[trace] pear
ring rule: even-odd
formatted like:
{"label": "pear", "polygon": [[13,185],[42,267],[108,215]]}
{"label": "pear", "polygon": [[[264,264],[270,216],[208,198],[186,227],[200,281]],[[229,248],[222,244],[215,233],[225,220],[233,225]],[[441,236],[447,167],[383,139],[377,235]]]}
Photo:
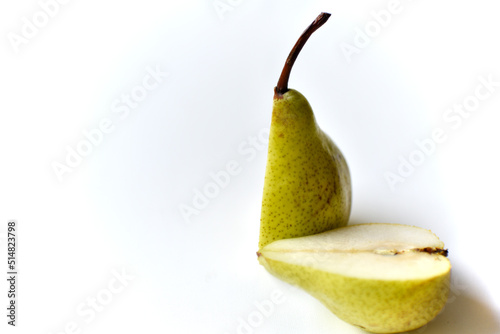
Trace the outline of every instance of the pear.
{"label": "pear", "polygon": [[345,159],[338,147],[318,126],[310,104],[304,96],[296,90],[288,89],[288,81],[293,64],[303,46],[312,33],[327,21],[331,14],[321,13],[316,19],[301,35],[287,59],[275,90],[269,139],[262,205],[259,244],[259,249],[276,240],[310,235],[347,225],[351,208],[351,182],[349,169]]}
{"label": "pear", "polygon": [[338,317],[351,324],[375,333],[396,333],[416,329],[426,324],[436,316],[445,305],[449,291],[451,266],[443,242],[429,230],[406,225],[376,223],[352,225],[310,236],[276,241],[265,246],[258,253],[259,262],[273,275],[289,283],[300,287],[319,300]]}

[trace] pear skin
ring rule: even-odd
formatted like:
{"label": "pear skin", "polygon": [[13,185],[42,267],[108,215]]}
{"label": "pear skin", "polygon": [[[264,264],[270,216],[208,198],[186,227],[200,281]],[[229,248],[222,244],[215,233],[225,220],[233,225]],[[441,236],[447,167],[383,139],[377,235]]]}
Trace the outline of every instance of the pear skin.
{"label": "pear skin", "polygon": [[276,240],[310,235],[347,225],[351,208],[351,181],[348,165],[341,152],[331,139],[321,130],[317,124],[311,107],[305,97],[296,90],[290,89],[279,98],[274,99],[262,204],[259,245],[259,249]]}

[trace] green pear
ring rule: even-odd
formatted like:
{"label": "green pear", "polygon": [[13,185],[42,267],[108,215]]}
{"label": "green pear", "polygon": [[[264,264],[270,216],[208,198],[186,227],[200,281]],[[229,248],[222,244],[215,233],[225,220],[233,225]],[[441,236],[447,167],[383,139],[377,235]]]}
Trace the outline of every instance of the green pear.
{"label": "green pear", "polygon": [[319,300],[338,317],[349,323],[374,333],[396,333],[416,329],[426,324],[436,316],[445,305],[449,291],[451,266],[443,243],[431,231],[413,226],[393,224],[360,224],[336,229],[315,235],[290,239],[278,240],[263,247],[258,253],[260,263],[272,274],[287,282],[300,287]]}
{"label": "green pear", "polygon": [[322,13],[302,34],[288,57],[275,90],[269,139],[262,205],[259,244],[259,249],[276,240],[310,235],[347,225],[351,208],[351,182],[349,168],[340,150],[328,136],[318,126],[312,109],[306,98],[296,90],[288,89],[288,79],[295,60],[309,36],[329,18],[330,14]]}

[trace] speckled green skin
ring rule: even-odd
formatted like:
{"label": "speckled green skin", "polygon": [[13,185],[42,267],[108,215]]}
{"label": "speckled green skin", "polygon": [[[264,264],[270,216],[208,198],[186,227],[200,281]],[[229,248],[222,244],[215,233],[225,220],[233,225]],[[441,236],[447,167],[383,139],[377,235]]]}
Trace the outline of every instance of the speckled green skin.
{"label": "speckled green skin", "polygon": [[267,162],[262,205],[259,244],[259,249],[276,240],[310,235],[347,225],[351,208],[351,181],[348,166],[341,152],[333,142],[317,125],[313,112],[306,98],[296,90],[291,89],[279,99],[274,98],[272,119],[270,131]]}
{"label": "speckled green skin", "polygon": [[[450,271],[442,275],[424,280],[409,280],[405,281],[389,280],[373,280],[348,277],[308,267],[268,259],[262,254],[258,260],[271,274],[286,282],[300,287],[319,300],[328,308],[341,319],[349,323],[374,333],[398,333],[412,330],[423,326],[439,314],[446,303],[449,291],[450,281]],[[443,256],[433,255],[442,258],[446,261]]]}

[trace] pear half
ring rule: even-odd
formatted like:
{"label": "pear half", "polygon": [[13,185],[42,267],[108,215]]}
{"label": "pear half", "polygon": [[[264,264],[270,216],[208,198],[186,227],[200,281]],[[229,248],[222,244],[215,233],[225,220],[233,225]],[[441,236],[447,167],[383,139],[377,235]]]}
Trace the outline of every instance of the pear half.
{"label": "pear half", "polygon": [[260,230],[258,247],[261,248],[275,240],[311,235],[347,225],[350,216],[352,196],[350,172],[345,158],[340,150],[326,133],[322,131],[317,123],[312,109],[307,99],[299,91],[288,88],[288,81],[294,63],[303,46],[311,35],[329,19],[330,13],[321,13],[302,34],[292,49],[285,63],[274,94],[264,186],[262,201]]}
{"label": "pear half", "polygon": [[338,317],[349,323],[374,333],[396,333],[416,329],[426,324],[435,317],[445,305],[449,291],[451,266],[444,245],[435,234],[425,229],[406,225],[375,223],[367,224],[353,225],[310,236],[275,241],[262,248],[257,254],[260,263],[273,275],[289,283],[300,287],[318,299]]}

